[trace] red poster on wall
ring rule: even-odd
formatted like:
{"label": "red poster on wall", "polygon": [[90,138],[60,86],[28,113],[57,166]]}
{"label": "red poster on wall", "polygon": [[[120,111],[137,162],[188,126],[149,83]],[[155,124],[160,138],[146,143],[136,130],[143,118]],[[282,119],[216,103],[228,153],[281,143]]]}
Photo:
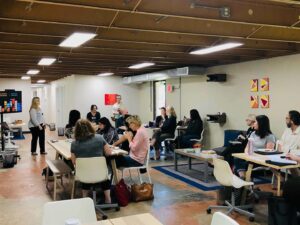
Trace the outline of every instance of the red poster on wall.
{"label": "red poster on wall", "polygon": [[105,104],[106,105],[112,105],[116,103],[116,98],[117,94],[105,94],[104,96],[105,100],[104,98]]}

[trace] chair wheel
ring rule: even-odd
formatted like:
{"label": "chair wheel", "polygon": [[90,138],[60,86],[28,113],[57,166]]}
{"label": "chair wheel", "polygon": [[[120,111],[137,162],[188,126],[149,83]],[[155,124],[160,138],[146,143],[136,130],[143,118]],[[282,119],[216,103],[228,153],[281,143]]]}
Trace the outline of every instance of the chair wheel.
{"label": "chair wheel", "polygon": [[254,222],[255,218],[254,220],[254,217],[249,217],[249,221],[252,222]]}
{"label": "chair wheel", "polygon": [[116,207],[115,210],[116,211],[120,211],[120,207]]}
{"label": "chair wheel", "polygon": [[207,214],[211,214],[211,209],[209,207],[207,210]]}
{"label": "chair wheel", "polygon": [[102,218],[104,220],[106,220],[108,217],[109,216],[103,215]]}

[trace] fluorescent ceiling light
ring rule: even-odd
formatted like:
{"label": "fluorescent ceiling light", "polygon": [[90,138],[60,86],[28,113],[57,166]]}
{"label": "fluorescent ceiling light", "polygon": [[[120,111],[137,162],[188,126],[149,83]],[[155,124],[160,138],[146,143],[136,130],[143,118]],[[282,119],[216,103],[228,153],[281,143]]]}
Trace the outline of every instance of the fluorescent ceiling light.
{"label": "fluorescent ceiling light", "polygon": [[100,77],[106,76],[110,76],[114,74],[115,73],[107,72],[103,72],[105,73],[101,73],[96,76],[102,76]]}
{"label": "fluorescent ceiling light", "polygon": [[28,80],[32,77],[28,76],[22,76],[21,79],[24,80]]}
{"label": "fluorescent ceiling light", "polygon": [[128,67],[131,69],[138,69],[147,67],[155,65],[155,63],[147,62],[143,62],[145,63],[136,64]]}
{"label": "fluorescent ceiling light", "polygon": [[28,70],[27,73],[29,75],[35,75],[39,73],[41,71],[37,70]]}
{"label": "fluorescent ceiling light", "polygon": [[38,80],[37,83],[45,83],[47,81],[45,80]]}
{"label": "fluorescent ceiling light", "polygon": [[38,63],[38,65],[50,65],[56,61],[56,59],[54,58],[42,58]]}
{"label": "fluorescent ceiling light", "polygon": [[238,47],[244,44],[240,43],[226,43],[224,44],[218,45],[210,47],[197,50],[190,52],[190,54],[200,55],[213,53],[214,52],[222,51],[224,50],[233,48]]}
{"label": "fluorescent ceiling light", "polygon": [[96,36],[96,34],[91,33],[87,33],[75,32],[62,42],[59,45],[59,46],[64,47],[72,47],[70,48],[78,47],[84,43],[88,41]]}

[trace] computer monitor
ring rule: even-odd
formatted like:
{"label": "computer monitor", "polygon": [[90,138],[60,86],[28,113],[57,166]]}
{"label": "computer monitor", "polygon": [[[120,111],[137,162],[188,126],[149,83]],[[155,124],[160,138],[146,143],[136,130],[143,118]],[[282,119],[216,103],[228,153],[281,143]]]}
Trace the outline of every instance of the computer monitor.
{"label": "computer monitor", "polygon": [[13,113],[22,112],[22,92],[20,91],[10,90],[6,90],[4,91],[0,91],[0,112],[5,113]]}

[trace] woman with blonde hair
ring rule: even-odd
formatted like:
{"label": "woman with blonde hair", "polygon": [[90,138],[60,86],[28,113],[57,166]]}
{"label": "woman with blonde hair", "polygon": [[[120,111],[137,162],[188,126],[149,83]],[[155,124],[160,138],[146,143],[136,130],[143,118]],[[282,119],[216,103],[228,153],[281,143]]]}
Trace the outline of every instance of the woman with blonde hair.
{"label": "woman with blonde hair", "polygon": [[43,112],[40,107],[40,98],[38,97],[33,97],[32,102],[29,113],[30,115],[30,119],[28,125],[29,128],[32,135],[31,146],[31,153],[33,156],[38,154],[36,152],[37,142],[39,138],[40,154],[43,155],[47,154],[45,151],[45,123],[44,119]]}
{"label": "woman with blonde hair", "polygon": [[160,158],[160,152],[161,142],[168,138],[174,138],[174,136],[176,128],[177,121],[176,120],[176,113],[174,107],[170,106],[167,106],[166,111],[166,113],[168,117],[164,122],[162,126],[159,131],[154,134],[151,145],[152,146],[155,148],[156,154],[156,159],[159,160]]}
{"label": "woman with blonde hair", "polygon": [[145,162],[145,161],[149,147],[148,135],[145,129],[142,125],[142,123],[138,115],[132,115],[127,118],[126,121],[128,124],[130,129],[134,132],[136,132],[135,136],[132,135],[134,134],[130,131],[126,131],[124,135],[127,140],[128,140],[130,149],[129,156],[121,156],[116,159],[117,168],[118,167],[127,167],[142,166]]}

